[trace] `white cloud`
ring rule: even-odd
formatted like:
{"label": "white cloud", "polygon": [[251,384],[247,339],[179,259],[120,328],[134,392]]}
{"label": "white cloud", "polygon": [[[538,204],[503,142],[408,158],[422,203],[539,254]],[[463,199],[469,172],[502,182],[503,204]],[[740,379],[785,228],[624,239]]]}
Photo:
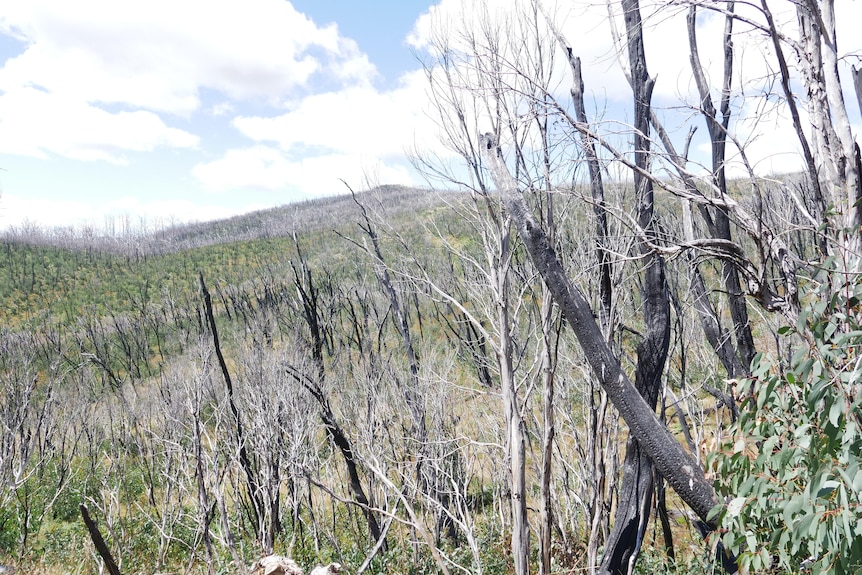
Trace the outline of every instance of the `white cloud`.
{"label": "white cloud", "polygon": [[320,27],[283,0],[249,0],[241,4],[224,0],[153,0],[149,2],[120,2],[113,0],[84,0],[72,3],[61,0],[4,1],[0,29],[27,42],[27,50],[0,70],[0,90],[30,85],[88,102],[108,102],[187,115],[199,107],[199,89],[214,89],[234,99],[277,99],[306,84],[315,72],[324,70],[348,82],[374,73],[374,68],[353,42],[340,37],[335,26]]}
{"label": "white cloud", "polygon": [[436,138],[434,126],[423,111],[426,97],[424,73],[417,72],[402,77],[401,85],[392,91],[380,92],[369,86],[356,86],[339,91],[312,95],[304,99],[283,115],[272,117],[237,117],[234,121],[235,127],[246,136],[258,142],[277,142],[283,150],[302,155],[321,148],[327,153],[361,154],[380,158],[399,156],[416,141],[425,143]]}
{"label": "white cloud", "polygon": [[364,84],[377,72],[353,41],[341,37],[335,25],[320,27],[283,0],[249,0],[240,4],[223,0],[124,2],[112,0],[84,0],[72,3],[61,0],[0,1],[0,33],[13,36],[26,44],[23,53],[6,61],[0,72],[0,152],[42,156],[48,151],[74,159],[124,162],[122,151],[149,151],[157,147],[187,148],[198,145],[198,137],[169,125],[163,113],[186,116],[200,109],[202,90],[213,91],[228,99],[210,109],[212,116],[230,113],[236,102],[255,101],[275,105],[307,86],[317,72],[339,85]]}
{"label": "white cloud", "polygon": [[185,131],[169,127],[154,113],[142,110],[112,114],[89,104],[64,98],[31,88],[20,88],[0,95],[0,153],[46,157],[46,152],[81,160],[105,160],[116,163],[124,163],[123,151],[151,151],[160,146],[190,148],[198,145],[198,137]]}
{"label": "white cloud", "polygon": [[195,166],[193,174],[208,190],[220,191],[241,189],[274,190],[297,188],[307,196],[326,195],[345,192],[342,178],[355,188],[364,187],[370,174],[373,183],[414,184],[419,181],[406,165],[405,154],[415,146],[446,155],[439,143],[436,126],[427,115],[426,79],[422,71],[403,75],[398,87],[390,91],[378,91],[369,85],[349,87],[344,90],[311,95],[294,104],[287,113],[274,116],[236,117],[233,123],[239,132],[258,143],[251,147],[230,149],[221,159]]}
{"label": "white cloud", "polygon": [[235,110],[234,105],[230,102],[225,101],[216,104],[211,107],[209,111],[212,115],[217,117],[232,114]]}
{"label": "white cloud", "polygon": [[297,188],[307,197],[344,193],[346,189],[342,179],[356,189],[364,187],[370,177],[371,183],[404,184],[416,183],[407,168],[396,163],[385,163],[373,158],[341,153],[333,153],[298,159],[290,159],[281,151],[270,146],[258,145],[250,148],[229,150],[221,159],[195,166],[192,173],[205,187],[213,191],[238,190],[244,189],[273,191]]}

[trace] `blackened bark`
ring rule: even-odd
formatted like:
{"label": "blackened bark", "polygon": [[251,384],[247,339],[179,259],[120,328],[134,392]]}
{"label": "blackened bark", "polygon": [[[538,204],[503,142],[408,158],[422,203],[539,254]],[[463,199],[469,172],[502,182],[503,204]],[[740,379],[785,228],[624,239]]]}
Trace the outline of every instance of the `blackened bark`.
{"label": "blackened bark", "polygon": [[[590,184],[597,240],[597,251],[599,267],[599,293],[601,309],[600,319],[609,339],[612,320],[612,268],[611,257],[608,247],[608,226],[603,183],[595,142],[585,134],[581,133],[582,144],[585,151],[590,178]],[[584,103],[584,87],[581,71],[581,63],[579,58],[572,57],[569,50],[574,81],[571,92],[574,104],[577,120],[583,124],[587,123],[586,109]]]}
{"label": "blackened bark", "polygon": [[[599,318],[601,327],[608,342],[613,340],[614,321],[613,313],[612,259],[608,244],[608,224],[601,165],[599,161],[595,140],[587,133],[579,131],[582,148],[586,158],[590,179],[590,185],[596,233],[596,251],[599,273]],[[605,506],[610,506],[610,501],[603,501],[603,488],[606,471],[602,462],[597,409],[603,409],[595,405],[593,391],[589,391],[591,428],[588,451],[593,459],[592,493],[589,503],[589,538],[587,552],[587,561],[591,568],[597,564],[598,551],[600,543],[599,530],[606,537],[607,529],[600,522],[607,517]],[[575,119],[583,125],[588,125],[584,95],[584,85],[581,69],[581,62],[561,32],[554,26],[552,18],[546,14],[546,19],[569,63],[572,73],[571,95],[575,112]],[[543,568],[546,559],[543,554]]]}
{"label": "blackened bark", "polygon": [[96,549],[103,560],[110,575],[122,575],[97,526],[91,518],[85,505],[81,503],[80,510],[84,522]]}
{"label": "blackened bark", "polygon": [[500,148],[493,134],[484,134],[479,142],[488,168],[514,222],[528,254],[553,296],[574,333],[594,374],[629,427],[658,470],[676,492],[707,525],[716,526],[714,518],[709,518],[710,512],[718,503],[713,487],[696,461],[676,440],[670,432],[661,422],[624,372],[595,321],[592,309],[580,289],[572,284],[536,219],[526,206],[518,191],[517,184],[505,166]]}
{"label": "blackened bark", "polygon": [[[638,0],[623,0],[622,4],[627,34],[631,79],[634,101],[635,125],[634,148],[635,163],[634,180],[638,209],[638,223],[645,240],[639,248],[645,266],[641,291],[644,319],[644,338],[638,345],[635,387],[651,410],[655,412],[670,341],[670,306],[663,259],[648,246],[658,244],[654,221],[654,195],[651,178],[645,176],[649,171],[650,142],[649,138],[651,98],[654,81],[648,75],[643,43],[642,26]],[[653,489],[653,466],[649,456],[639,443],[636,436],[630,433],[627,443],[622,482],[615,520],[603,555],[599,573],[625,574],[630,572],[640,550],[650,513]]]}
{"label": "blackened bark", "polygon": [[323,358],[324,339],[320,323],[318,295],[311,273],[302,255],[297,238],[294,234],[294,242],[299,258],[300,270],[291,262],[294,275],[294,282],[303,310],[303,315],[310,332],[312,361],[316,371],[316,377],[312,378],[291,366],[286,367],[289,374],[309,391],[321,408],[320,416],[327,434],[341,454],[348,472],[350,489],[357,504],[362,510],[369,528],[369,534],[372,541],[377,543],[381,538],[381,528],[371,508],[369,500],[361,483],[355,456],[349,439],[337,421],[321,385],[325,377],[325,364]]}
{"label": "blackened bark", "polygon": [[[626,454],[623,467],[623,477],[614,524],[602,558],[600,573],[622,574],[630,572],[640,550],[650,513],[653,488],[653,466],[649,456],[640,444],[637,437],[630,432],[626,447]],[[650,262],[646,268],[642,295],[644,302],[645,338],[638,346],[635,386],[651,410],[655,410],[662,383],[662,374],[668,353],[670,338],[670,309],[662,259],[654,255],[648,255]]]}
{"label": "blackened bark", "polygon": [[619,498],[611,532],[606,543],[599,570],[600,574],[626,575],[629,571],[629,566],[634,564],[640,549],[650,513],[653,489],[652,465],[648,455],[640,446],[635,437],[630,434],[626,444],[626,453],[623,465],[623,479],[619,491]]}
{"label": "blackened bark", "polygon": [[[260,535],[259,519],[263,511],[263,503],[261,499],[260,490],[254,465],[247,451],[243,424],[235,400],[233,382],[220,346],[220,341],[214,316],[211,296],[205,283],[203,274],[201,271],[199,275],[200,284],[204,300],[206,317],[213,339],[214,348],[226,386],[229,406],[233,417],[240,465],[245,476],[248,496],[252,505],[253,525],[256,536]],[[265,548],[271,548],[272,542],[263,542]],[[268,530],[270,539],[274,534],[272,530]]]}
{"label": "blackened bark", "polygon": [[[728,304],[733,324],[734,333],[736,337],[737,351],[745,371],[749,369],[756,354],[756,350],[748,316],[746,299],[740,280],[738,269],[734,263],[726,261],[723,264],[723,272],[724,288],[728,298]],[[718,210],[715,219],[721,239],[731,240],[731,236],[728,215],[724,210]]]}
{"label": "blackened bark", "polygon": [[[727,134],[731,115],[730,100],[733,66],[732,28],[734,20],[734,2],[727,2],[727,13],[723,37],[724,45],[724,69],[719,118],[699,57],[696,34],[696,5],[691,5],[688,14],[687,23],[690,51],[690,62],[701,100],[701,112],[705,120],[710,137],[712,152],[712,181],[722,199],[727,195],[727,186],[725,165]],[[723,282],[731,315],[739,359],[746,370],[755,356],[756,351],[748,316],[747,307],[738,269],[733,262],[723,261]],[[729,213],[724,209],[717,207],[712,219],[707,221],[711,234],[718,239],[732,241]],[[709,339],[716,352],[721,356],[727,349],[719,350],[712,341],[725,341]]]}

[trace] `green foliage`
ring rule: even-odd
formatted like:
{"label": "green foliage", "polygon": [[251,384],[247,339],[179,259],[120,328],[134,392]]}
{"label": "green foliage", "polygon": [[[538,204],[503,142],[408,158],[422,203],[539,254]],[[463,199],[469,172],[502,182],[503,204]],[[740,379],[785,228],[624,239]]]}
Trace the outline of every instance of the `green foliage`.
{"label": "green foliage", "polygon": [[741,571],[760,571],[768,568],[829,574],[856,573],[862,568],[862,382],[862,279],[858,274],[844,272],[831,262],[831,270],[820,274],[812,303],[801,313],[795,328],[783,328],[782,335],[803,335],[804,346],[795,353],[786,369],[762,355],[756,359],[751,380],[743,383],[753,391],[744,401],[730,442],[713,459],[719,494],[727,498],[728,504],[720,511],[724,545],[738,555]]}
{"label": "green foliage", "polygon": [[674,575],[706,575],[716,572],[715,566],[698,556],[684,557],[675,561],[669,558],[663,549],[650,548],[642,549],[634,570],[634,574],[653,575],[661,574]]}
{"label": "green foliage", "polygon": [[82,559],[82,543],[87,540],[88,535],[82,522],[52,522],[47,523],[41,531],[41,547],[38,552],[52,562],[68,565],[79,564]]}
{"label": "green foliage", "polygon": [[0,555],[13,553],[16,549],[16,545],[18,542],[19,533],[17,518],[11,506],[0,507]]}

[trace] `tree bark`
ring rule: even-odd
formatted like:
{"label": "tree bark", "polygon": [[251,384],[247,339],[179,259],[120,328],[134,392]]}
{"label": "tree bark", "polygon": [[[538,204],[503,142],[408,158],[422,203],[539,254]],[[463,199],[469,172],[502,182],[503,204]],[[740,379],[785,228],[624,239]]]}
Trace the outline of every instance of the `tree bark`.
{"label": "tree bark", "polygon": [[505,218],[500,228],[500,249],[498,265],[491,270],[497,294],[497,321],[500,332],[500,340],[497,352],[500,371],[501,389],[507,433],[507,440],[510,480],[510,497],[512,517],[512,529],[511,546],[514,562],[515,575],[529,575],[530,533],[527,517],[526,490],[526,449],[525,442],[526,428],[518,406],[513,359],[514,349],[510,328],[508,281],[509,265],[511,260],[510,225],[508,218]]}
{"label": "tree bark", "polygon": [[608,345],[594,319],[593,312],[581,290],[572,284],[536,219],[527,208],[518,190],[517,184],[505,166],[500,148],[493,134],[483,134],[480,139],[481,149],[488,168],[513,220],[530,258],[545,282],[575,335],[594,374],[629,427],[658,470],[676,492],[706,524],[714,528],[716,523],[709,513],[718,503],[713,487],[692,455],[683,448],[659,419],[622,369],[619,362]]}
{"label": "tree bark", "polygon": [[543,412],[543,425],[541,475],[541,500],[540,553],[541,558],[540,571],[541,575],[549,575],[551,571],[552,535],[553,519],[552,469],[555,428],[554,405],[556,356],[552,339],[553,301],[547,288],[543,286],[541,311],[542,323],[543,351],[542,367],[544,386],[542,406]]}
{"label": "tree bark", "polygon": [[326,375],[323,353],[323,338],[320,322],[317,291],[312,280],[311,270],[307,266],[301,252],[297,238],[293,236],[300,263],[300,271],[292,264],[294,275],[294,282],[303,310],[303,317],[309,329],[311,340],[312,363],[316,371],[315,377],[311,377],[297,369],[287,366],[288,372],[293,378],[307,389],[318,403],[321,409],[320,416],[328,435],[341,454],[348,472],[350,489],[356,502],[365,516],[371,540],[377,543],[381,538],[381,528],[370,506],[370,502],[361,483],[355,456],[349,439],[336,419],[328,399],[321,387]]}
{"label": "tree bark", "polygon": [[[256,536],[260,536],[262,531],[260,521],[263,511],[263,503],[260,496],[260,487],[257,480],[255,466],[248,453],[243,424],[235,400],[233,382],[220,346],[220,341],[214,315],[211,296],[205,283],[203,273],[200,272],[199,277],[200,285],[204,299],[206,317],[213,339],[214,348],[226,386],[228,401],[234,421],[234,428],[238,448],[239,462],[245,476],[248,496],[252,505],[253,517],[253,525]],[[265,552],[271,552],[274,534],[272,529],[267,529],[269,541],[260,541],[261,545]]]}
{"label": "tree bark", "polygon": [[[387,265],[380,247],[379,238],[365,207],[359,200],[353,190],[348,186],[355,204],[359,207],[364,223],[359,224],[360,229],[367,235],[371,243],[371,248],[354,240],[349,240],[363,250],[371,258],[378,282],[389,300],[395,325],[401,337],[410,375],[408,384],[400,386],[411,415],[412,433],[416,445],[415,462],[415,472],[419,490],[440,505],[442,509],[448,509],[450,504],[448,492],[440,487],[436,466],[426,464],[433,457],[429,450],[424,400],[419,379],[419,361],[414,345],[407,314],[392,282]],[[436,533],[438,538],[441,531],[445,530],[451,541],[455,538],[454,525],[446,512],[441,511],[438,516]]]}
{"label": "tree bark", "polygon": [[[540,575],[549,575],[552,570],[552,535],[554,524],[553,495],[553,452],[556,433],[555,422],[555,375],[557,363],[557,345],[559,341],[559,331],[554,328],[554,309],[553,300],[546,286],[542,284],[541,295],[540,316],[542,344],[542,373],[543,388],[542,405],[543,419],[542,437],[540,526],[539,531],[540,561]],[[548,138],[548,117],[536,118],[542,142],[545,194],[539,208],[543,211],[549,242],[553,245],[556,239],[556,228],[550,149]]]}
{"label": "tree bark", "polygon": [[84,504],[80,504],[80,511],[84,522],[96,549],[103,560],[110,575],[122,575],[97,526],[90,516],[87,508]]}
{"label": "tree bark", "polygon": [[[727,5],[723,38],[724,52],[724,68],[720,107],[721,119],[715,107],[707,80],[700,61],[696,33],[696,5],[692,4],[689,9],[687,21],[691,67],[701,100],[701,113],[705,120],[710,137],[712,153],[712,181],[722,200],[727,194],[727,186],[725,165],[727,136],[731,113],[730,102],[733,68],[733,46],[732,37],[734,17],[734,2],[730,1]],[[756,351],[749,321],[745,298],[736,264],[729,261],[723,261],[723,283],[728,300],[739,357],[743,366],[750,366]],[[732,241],[729,215],[726,209],[716,208],[712,219],[706,220],[713,238]],[[727,351],[712,347],[720,354]]]}
{"label": "tree bark", "polygon": [[[646,175],[649,171],[650,142],[649,138],[651,99],[654,82],[648,73],[643,42],[642,27],[638,0],[622,0],[626,28],[635,119],[634,153],[635,161],[634,182],[638,212],[638,224],[644,239],[638,248],[645,267],[641,292],[644,320],[644,338],[638,345],[635,387],[654,414],[670,342],[670,306],[663,259],[648,246],[658,242],[654,221],[654,195],[651,178]],[[599,573],[604,574],[623,575],[632,571],[640,550],[650,513],[653,489],[653,466],[649,456],[639,443],[637,437],[630,432],[627,443],[622,482],[615,520],[603,555]]]}

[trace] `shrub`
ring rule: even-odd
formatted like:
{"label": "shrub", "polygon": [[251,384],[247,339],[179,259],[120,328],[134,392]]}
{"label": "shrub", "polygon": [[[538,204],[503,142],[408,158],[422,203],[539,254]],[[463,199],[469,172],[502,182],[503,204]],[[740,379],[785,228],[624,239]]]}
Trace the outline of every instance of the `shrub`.
{"label": "shrub", "polygon": [[742,383],[750,393],[743,401],[731,440],[712,459],[718,493],[726,498],[727,505],[716,509],[720,516],[722,543],[737,555],[741,572],[772,569],[831,574],[855,573],[862,568],[862,420],[862,281],[859,274],[837,271],[833,268],[820,274],[811,293],[813,302],[802,311],[796,326],[779,329],[780,335],[799,335],[803,344],[785,369],[763,354],[754,359],[752,378]]}

